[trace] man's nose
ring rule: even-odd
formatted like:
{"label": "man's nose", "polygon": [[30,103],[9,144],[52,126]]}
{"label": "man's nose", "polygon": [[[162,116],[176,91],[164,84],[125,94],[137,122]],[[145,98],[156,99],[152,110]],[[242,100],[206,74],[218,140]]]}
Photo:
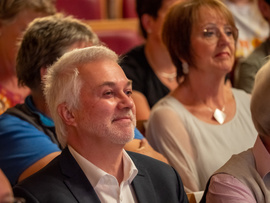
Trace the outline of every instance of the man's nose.
{"label": "man's nose", "polygon": [[134,103],[132,98],[130,98],[132,97],[124,93],[122,94],[121,95],[119,99],[119,107],[122,108],[127,108],[132,109],[134,107]]}

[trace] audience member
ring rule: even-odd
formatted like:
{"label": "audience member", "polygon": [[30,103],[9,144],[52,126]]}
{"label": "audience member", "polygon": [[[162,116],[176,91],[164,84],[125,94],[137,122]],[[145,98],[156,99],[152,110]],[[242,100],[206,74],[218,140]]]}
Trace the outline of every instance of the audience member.
{"label": "audience member", "polygon": [[13,195],[12,189],[9,181],[1,169],[0,170],[0,203],[25,203],[25,200],[22,198],[15,198]]}
{"label": "audience member", "polygon": [[180,177],[174,169],[167,164],[143,155],[123,150],[124,145],[133,139],[136,121],[135,114],[135,106],[131,97],[132,92],[131,81],[127,79],[121,67],[117,64],[118,58],[114,52],[102,46],[94,46],[71,51],[62,56],[48,71],[45,77],[45,87],[44,91],[47,103],[54,121],[58,138],[64,148],[61,154],[41,170],[14,187],[14,194],[21,196],[28,202],[114,202],[147,202],[151,203],[166,202],[188,202]]}
{"label": "audience member", "polygon": [[56,138],[53,122],[48,111],[42,89],[42,76],[46,73],[47,67],[51,65],[64,53],[72,49],[98,44],[99,41],[97,37],[88,26],[70,17],[65,18],[61,15],[55,15],[36,19],[28,26],[20,46],[18,53],[16,69],[20,86],[26,86],[31,89],[31,95],[25,99],[25,103],[16,105],[15,107],[8,109],[5,113],[0,116],[0,166],[8,178],[12,185],[37,171],[44,166],[55,157],[59,155],[61,147]]}
{"label": "audience member", "polygon": [[172,62],[168,52],[161,38],[161,33],[164,17],[168,9],[176,0],[136,0],[136,6],[142,34],[145,39],[145,44],[134,48],[123,56],[120,64],[128,78],[132,80],[134,89],[132,97],[135,103],[137,111],[136,116],[138,120],[147,120],[150,114],[150,110],[155,103],[163,97],[167,95],[171,90],[175,89],[177,85],[176,76],[176,69]]}
{"label": "audience member", "polygon": [[181,175],[186,191],[202,191],[212,173],[226,162],[234,153],[238,153],[252,146],[256,138],[256,131],[252,124],[249,107],[250,103],[250,95],[241,90],[233,89],[224,84],[226,74],[231,71],[234,63],[235,47],[237,32],[232,14],[220,0],[189,0],[183,3],[174,4],[165,19],[162,37],[177,69],[179,85],[172,93],[161,100],[152,109],[146,132],[146,136],[153,148],[165,155],[169,162]]}
{"label": "audience member", "polygon": [[202,202],[216,203],[217,202],[244,203],[255,203],[257,202],[262,203],[270,202],[270,168],[269,164],[270,160],[270,108],[269,104],[270,100],[270,62],[269,62],[261,68],[256,76],[251,102],[251,113],[254,125],[258,133],[257,139],[253,147],[239,154],[235,155],[211,177],[209,186],[206,190]]}
{"label": "audience member", "polygon": [[[265,64],[267,60],[267,56],[269,56],[270,54],[270,46],[269,35],[268,38],[258,47],[244,60],[238,65],[237,69],[236,82],[235,80],[236,87],[244,90],[249,93],[251,93],[253,88],[255,75],[261,67]],[[258,4],[261,12],[263,16],[267,21],[269,26],[270,24],[270,0],[258,0]]]}
{"label": "audience member", "polygon": [[259,45],[266,39],[269,34],[269,27],[260,12],[257,4],[257,0],[222,0],[227,6],[233,15],[235,20],[236,26],[239,30],[239,34],[236,47],[236,56],[240,61],[245,58]]}
{"label": "audience member", "polygon": [[[12,185],[35,172],[44,166],[52,159],[59,154],[61,147],[56,138],[54,127],[54,123],[50,117],[50,113],[46,105],[42,89],[42,76],[47,72],[47,67],[54,63],[61,55],[72,49],[99,44],[99,40],[88,26],[71,17],[63,17],[61,14],[37,19],[30,25],[25,34],[18,54],[17,65],[17,71],[20,84],[31,88],[31,96],[27,97],[24,104],[21,104],[9,109],[0,116],[0,164],[12,184]],[[137,129],[135,129],[135,139],[126,145],[125,149],[148,155],[161,160],[167,163],[167,160],[159,153],[155,151],[143,137]]]}
{"label": "audience member", "polygon": [[0,115],[8,108],[14,106],[18,103],[23,103],[24,99],[31,91],[26,87],[19,87],[17,83],[17,79],[16,75],[15,68],[17,49],[17,44],[18,39],[27,26],[34,18],[49,15],[55,13],[54,0],[1,0],[0,3],[0,70]]}
{"label": "audience member", "polygon": [[12,202],[13,196],[13,194],[11,186],[8,180],[0,168],[0,201],[1,203],[8,202]]}

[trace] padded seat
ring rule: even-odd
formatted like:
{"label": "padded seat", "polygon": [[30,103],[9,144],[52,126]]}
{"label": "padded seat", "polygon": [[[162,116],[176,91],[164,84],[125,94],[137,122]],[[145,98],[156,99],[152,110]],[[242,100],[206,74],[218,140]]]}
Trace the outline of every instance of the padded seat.
{"label": "padded seat", "polygon": [[130,50],[132,48],[143,43],[143,39],[137,32],[133,30],[118,29],[116,30],[104,30],[96,31],[97,34],[101,41],[107,45],[107,47],[111,49],[117,53],[119,55],[123,54]]}
{"label": "padded seat", "polygon": [[136,3],[135,1],[137,0],[123,0],[122,5],[123,3],[122,11],[123,13],[122,14],[123,18],[137,18],[136,7]]}
{"label": "padded seat", "polygon": [[106,16],[106,5],[105,0],[57,0],[56,3],[56,7],[59,12],[61,12],[65,13],[69,15],[73,15],[75,17],[79,19],[89,20],[98,19],[104,19]]}

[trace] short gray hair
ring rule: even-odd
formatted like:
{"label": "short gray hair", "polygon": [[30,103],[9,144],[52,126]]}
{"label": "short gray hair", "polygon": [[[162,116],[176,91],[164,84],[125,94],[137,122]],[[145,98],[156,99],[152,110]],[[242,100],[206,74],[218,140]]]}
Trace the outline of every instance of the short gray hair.
{"label": "short gray hair", "polygon": [[118,57],[116,53],[109,49],[103,46],[93,46],[85,48],[76,49],[65,54],[55,63],[49,68],[47,73],[45,77],[44,88],[44,92],[49,109],[52,117],[55,123],[57,137],[62,147],[66,147],[66,130],[65,125],[60,116],[57,109],[60,104],[65,103],[69,109],[73,109],[78,107],[79,103],[79,98],[80,92],[83,82],[80,77],[80,69],[83,65],[100,60],[110,60],[118,62]]}
{"label": "short gray hair", "polygon": [[251,112],[254,125],[260,135],[263,135],[270,136],[270,87],[270,61],[268,61],[257,73],[255,79],[255,81],[252,93],[251,104]]}
{"label": "short gray hair", "polygon": [[18,53],[17,58],[16,69],[19,85],[26,86],[33,90],[33,89],[40,88],[41,83],[40,70],[42,67],[46,67],[50,66],[68,50],[70,46],[77,42],[90,42],[94,45],[99,44],[99,40],[97,36],[87,24],[83,23],[79,20],[74,18],[71,16],[64,16],[61,13],[41,18],[37,18],[29,24],[29,26],[26,30],[21,43]]}

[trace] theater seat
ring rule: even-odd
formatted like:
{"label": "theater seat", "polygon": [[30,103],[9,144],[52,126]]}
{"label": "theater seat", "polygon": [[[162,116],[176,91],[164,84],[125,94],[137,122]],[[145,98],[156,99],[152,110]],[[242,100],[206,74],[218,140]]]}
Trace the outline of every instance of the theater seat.
{"label": "theater seat", "polygon": [[136,7],[135,1],[137,0],[123,0],[122,5],[122,12],[123,18],[137,18]]}
{"label": "theater seat", "polygon": [[104,30],[96,31],[97,34],[101,41],[111,49],[113,50],[119,55],[123,54],[132,48],[142,43],[143,43],[143,39],[137,32],[133,30],[118,29],[116,30]]}
{"label": "theater seat", "polygon": [[77,18],[87,20],[100,19],[104,19],[106,16],[106,0],[57,0],[56,3],[56,7],[59,12],[63,12],[67,14],[72,15]]}
{"label": "theater seat", "polygon": [[202,198],[202,197],[204,193],[204,191],[199,191],[197,192],[187,193],[187,198],[188,196],[189,203],[199,203]]}

